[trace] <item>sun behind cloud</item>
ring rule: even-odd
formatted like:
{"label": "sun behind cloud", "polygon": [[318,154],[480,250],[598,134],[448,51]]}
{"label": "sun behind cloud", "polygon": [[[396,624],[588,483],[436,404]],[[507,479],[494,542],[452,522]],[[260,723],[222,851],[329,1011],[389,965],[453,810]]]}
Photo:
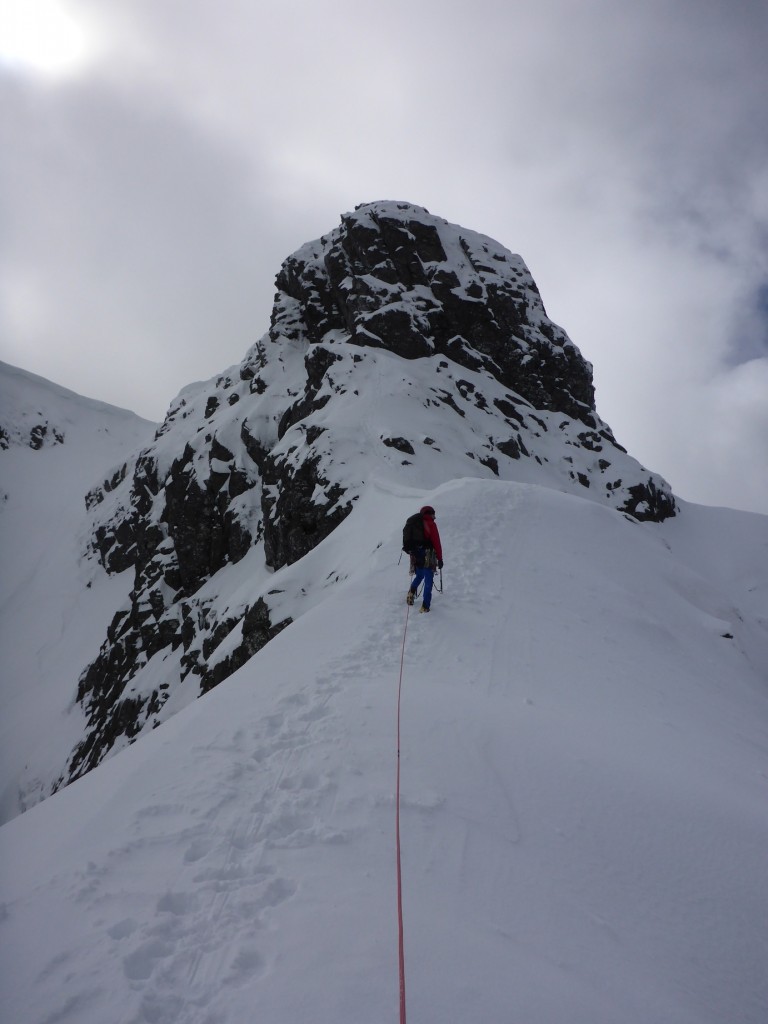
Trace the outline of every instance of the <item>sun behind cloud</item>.
{"label": "sun behind cloud", "polygon": [[0,71],[24,73],[50,78],[66,77],[76,73],[86,65],[93,52],[93,36],[81,19],[73,14],[69,5],[63,0],[4,0],[0,6]]}

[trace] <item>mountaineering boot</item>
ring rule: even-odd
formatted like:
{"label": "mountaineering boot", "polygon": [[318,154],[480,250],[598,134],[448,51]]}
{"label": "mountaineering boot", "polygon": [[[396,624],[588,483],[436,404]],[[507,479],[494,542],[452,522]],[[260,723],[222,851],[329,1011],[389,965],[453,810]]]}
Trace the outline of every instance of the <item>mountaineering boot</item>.
{"label": "mountaineering boot", "polygon": [[420,608],[420,613],[427,613],[431,610],[430,609],[429,607],[423,604],[422,604]]}
{"label": "mountaineering boot", "polygon": [[408,592],[407,590],[406,602],[409,606],[413,606],[414,602],[415,595],[413,591],[409,588]]}

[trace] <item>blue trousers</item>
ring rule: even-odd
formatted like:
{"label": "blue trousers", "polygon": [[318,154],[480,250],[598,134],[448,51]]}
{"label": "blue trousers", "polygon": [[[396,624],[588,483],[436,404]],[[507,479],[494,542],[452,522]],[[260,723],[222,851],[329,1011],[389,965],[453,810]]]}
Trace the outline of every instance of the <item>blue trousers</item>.
{"label": "blue trousers", "polygon": [[424,583],[424,588],[422,602],[426,608],[430,608],[433,585],[434,573],[434,569],[421,567],[415,569],[415,574],[410,586],[411,591],[415,593],[422,582]]}

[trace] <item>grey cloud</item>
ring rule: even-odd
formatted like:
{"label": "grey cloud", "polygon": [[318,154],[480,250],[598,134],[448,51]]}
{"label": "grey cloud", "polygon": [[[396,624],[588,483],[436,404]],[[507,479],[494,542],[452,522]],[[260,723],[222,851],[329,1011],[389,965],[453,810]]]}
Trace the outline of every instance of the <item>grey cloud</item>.
{"label": "grey cloud", "polygon": [[[20,345],[51,344],[62,364],[89,338],[92,364],[82,367],[93,388],[111,364],[139,379],[144,396],[140,411],[159,413],[174,393],[168,390],[168,374],[176,374],[179,387],[186,382],[188,367],[214,373],[230,353],[233,341],[241,349],[266,326],[258,317],[271,300],[276,265],[264,252],[277,231],[266,186],[230,150],[212,146],[183,119],[157,105],[152,109],[131,107],[116,93],[73,89],[50,96],[19,89],[13,99],[18,115],[5,139],[2,178],[4,253],[10,280],[29,280],[38,298],[34,323],[3,321],[3,337],[14,336]],[[34,134],[18,131],[19,123],[35,123]]]}
{"label": "grey cloud", "polygon": [[[80,0],[79,7],[101,22],[107,44],[104,59],[74,86],[40,91],[8,82],[2,111],[3,329],[8,359],[85,390],[158,417],[177,387],[233,363],[267,326],[274,274],[288,252],[335,226],[341,211],[374,198],[404,198],[496,238],[525,256],[549,308],[595,365],[599,408],[623,442],[688,496],[710,501],[713,480],[730,503],[768,503],[768,485],[740,484],[716,420],[705,411],[733,402],[734,429],[728,442],[753,459],[754,477],[768,480],[759,395],[735,372],[745,363],[760,380],[768,315],[762,296],[768,276],[768,133],[766,125],[768,6],[746,0],[655,0],[630,6],[609,0],[543,0],[525,7],[489,0],[469,6],[450,0],[370,5],[351,1],[265,5],[232,0],[216,5],[178,0],[112,5]],[[690,450],[712,452],[706,472]]]}

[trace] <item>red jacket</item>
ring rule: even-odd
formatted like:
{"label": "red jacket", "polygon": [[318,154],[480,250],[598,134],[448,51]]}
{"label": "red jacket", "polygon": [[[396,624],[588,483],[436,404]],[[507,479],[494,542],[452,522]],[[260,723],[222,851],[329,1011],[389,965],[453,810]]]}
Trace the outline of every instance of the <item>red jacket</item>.
{"label": "red jacket", "polygon": [[423,521],[425,541],[427,542],[427,546],[433,547],[436,553],[438,560],[442,561],[443,557],[440,537],[437,525],[434,518],[426,515],[422,517]]}

